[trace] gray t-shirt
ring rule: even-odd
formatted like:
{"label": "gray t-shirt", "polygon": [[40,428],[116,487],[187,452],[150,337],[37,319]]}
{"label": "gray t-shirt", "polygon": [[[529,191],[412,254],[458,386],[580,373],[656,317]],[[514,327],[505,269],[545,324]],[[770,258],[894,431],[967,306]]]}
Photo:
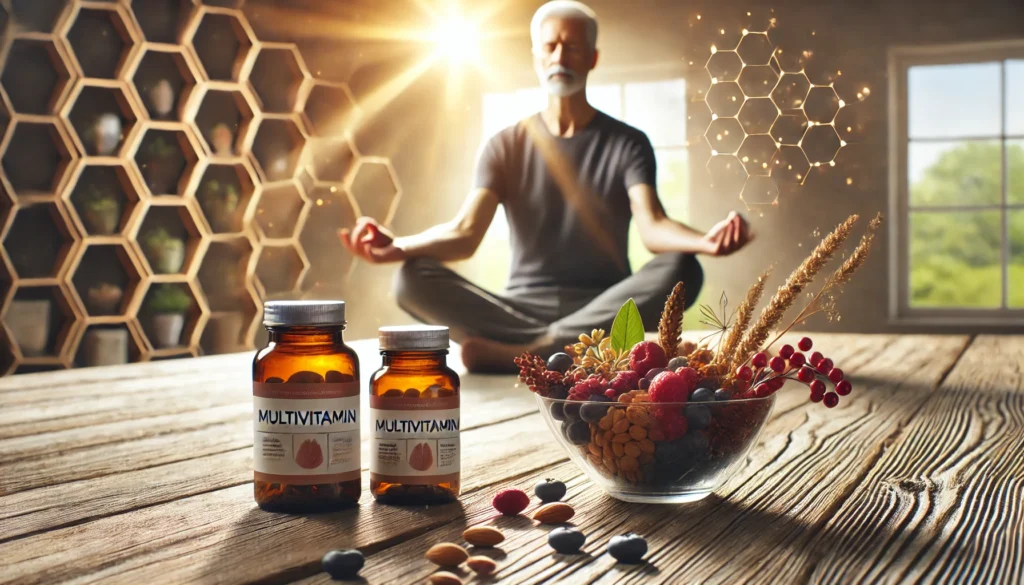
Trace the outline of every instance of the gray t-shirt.
{"label": "gray t-shirt", "polygon": [[627,189],[638,184],[656,185],[656,160],[650,141],[643,132],[598,111],[593,120],[579,132],[567,138],[552,135],[539,113],[497,133],[481,149],[475,173],[475,187],[489,189],[497,194],[504,208],[510,230],[512,253],[508,290],[546,286],[605,289],[631,274],[627,258],[628,234],[631,213]]}

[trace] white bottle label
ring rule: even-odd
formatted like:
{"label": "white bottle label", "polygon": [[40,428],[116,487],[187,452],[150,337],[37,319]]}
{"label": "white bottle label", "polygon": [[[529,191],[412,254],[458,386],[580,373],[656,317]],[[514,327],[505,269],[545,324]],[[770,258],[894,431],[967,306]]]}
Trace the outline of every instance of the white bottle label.
{"label": "white bottle label", "polygon": [[370,451],[370,464],[371,480],[408,485],[426,485],[458,481],[460,469],[460,412],[457,395],[449,398],[426,400],[419,399],[371,397],[371,429],[373,434]]}
{"label": "white bottle label", "polygon": [[346,481],[360,478],[360,411],[358,382],[338,383],[254,383],[254,468],[256,481],[296,485],[308,485]]}

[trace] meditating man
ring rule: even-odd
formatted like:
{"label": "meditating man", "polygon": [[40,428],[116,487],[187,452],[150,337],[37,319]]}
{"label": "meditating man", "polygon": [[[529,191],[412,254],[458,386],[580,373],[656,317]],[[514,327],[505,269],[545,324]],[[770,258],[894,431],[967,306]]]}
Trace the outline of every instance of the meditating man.
{"label": "meditating man", "polygon": [[[413,236],[395,237],[372,218],[359,218],[352,230],[341,230],[343,243],[357,256],[371,263],[403,262],[393,284],[398,305],[421,322],[450,326],[454,338],[462,343],[462,358],[469,371],[503,371],[514,369],[513,358],[525,350],[537,353],[558,351],[582,332],[609,327],[621,304],[633,297],[648,329],[656,329],[662,306],[677,281],[684,281],[687,306],[693,303],[703,283],[703,272],[695,255],[724,256],[741,249],[749,239],[747,223],[735,211],[704,234],[667,217],[657,194],[655,154],[646,134],[593,108],[587,101],[586,80],[598,62],[597,22],[591,9],[578,2],[557,0],[541,6],[530,23],[535,70],[549,96],[547,109],[499,132],[483,146],[477,162],[474,185],[455,219]],[[499,206],[503,204],[510,231],[512,254],[507,288],[501,295],[485,290],[442,265],[474,255]],[[632,275],[626,255],[630,219],[636,220],[644,246],[657,256]]]}

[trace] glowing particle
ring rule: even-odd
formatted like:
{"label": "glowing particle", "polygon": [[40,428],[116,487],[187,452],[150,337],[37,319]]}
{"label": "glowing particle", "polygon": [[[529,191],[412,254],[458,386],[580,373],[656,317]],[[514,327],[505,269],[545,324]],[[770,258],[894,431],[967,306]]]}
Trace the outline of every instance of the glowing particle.
{"label": "glowing particle", "polygon": [[846,184],[848,185],[852,185],[853,183],[853,179],[850,177],[849,176],[846,180]]}
{"label": "glowing particle", "polygon": [[813,166],[818,167],[820,167],[821,163],[819,162],[815,162]]}
{"label": "glowing particle", "polygon": [[717,140],[721,141],[723,139],[723,135],[722,134],[718,134],[716,137]]}
{"label": "glowing particle", "polygon": [[716,150],[712,150],[711,152],[712,156],[714,156],[718,155],[718,152]]}
{"label": "glowing particle", "polygon": [[741,33],[745,36],[749,34],[749,33],[748,29],[742,29]]}
{"label": "glowing particle", "polygon": [[863,94],[859,92],[857,93],[857,97],[859,100],[863,100],[864,98]]}
{"label": "glowing particle", "polygon": [[711,45],[710,50],[711,54],[715,54],[717,51],[717,49],[715,45]]}
{"label": "glowing particle", "polygon": [[845,147],[847,144],[848,143],[844,140],[841,140],[840,143],[841,147]]}
{"label": "glowing particle", "polygon": [[725,29],[720,29],[720,34],[724,35],[725,33]]}
{"label": "glowing particle", "polygon": [[332,193],[336,193],[337,192],[337,188],[336,186],[332,186],[330,189],[331,194]]}
{"label": "glowing particle", "polygon": [[751,16],[751,12],[748,11],[746,14],[747,16]]}
{"label": "glowing particle", "polygon": [[868,87],[864,87],[862,90],[862,92],[865,96],[870,95],[870,90]]}
{"label": "glowing particle", "polygon": [[845,101],[840,99],[838,103],[838,104],[840,108],[845,107]]}
{"label": "glowing particle", "polygon": [[834,160],[832,160],[828,163],[830,167],[835,167],[836,164]]}
{"label": "glowing particle", "polygon": [[847,132],[852,132],[852,127],[848,126],[846,129]]}
{"label": "glowing particle", "polygon": [[697,20],[701,20],[702,16],[699,14],[696,16]]}
{"label": "glowing particle", "polygon": [[712,120],[714,120],[718,119],[718,115],[716,114],[712,114]]}
{"label": "glowing particle", "polygon": [[318,206],[322,206],[323,204],[323,199],[317,199],[316,201],[316,205]]}

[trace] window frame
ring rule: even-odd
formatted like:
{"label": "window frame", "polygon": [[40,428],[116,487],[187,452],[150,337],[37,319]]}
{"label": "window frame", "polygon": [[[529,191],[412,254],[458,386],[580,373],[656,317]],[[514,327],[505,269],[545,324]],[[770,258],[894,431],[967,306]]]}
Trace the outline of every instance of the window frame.
{"label": "window frame", "polygon": [[1008,299],[1009,278],[1007,272],[1010,265],[1007,210],[1024,210],[1024,204],[1008,204],[1006,142],[1020,137],[1006,135],[1005,117],[1007,98],[1005,64],[1002,71],[1001,117],[1002,123],[999,135],[984,138],[999,140],[1001,144],[1003,177],[1001,199],[997,205],[969,206],[944,206],[935,210],[950,212],[987,209],[997,209],[1003,214],[1000,257],[1004,275],[1001,294],[1004,305],[999,308],[915,308],[910,305],[910,232],[909,226],[910,200],[908,180],[909,123],[908,72],[911,67],[933,65],[951,65],[1024,59],[1024,38],[986,42],[892,47],[888,50],[889,188],[889,290],[889,323],[895,325],[919,325],[935,327],[980,326],[996,328],[1018,328],[1024,325],[1024,309],[1005,306]]}

